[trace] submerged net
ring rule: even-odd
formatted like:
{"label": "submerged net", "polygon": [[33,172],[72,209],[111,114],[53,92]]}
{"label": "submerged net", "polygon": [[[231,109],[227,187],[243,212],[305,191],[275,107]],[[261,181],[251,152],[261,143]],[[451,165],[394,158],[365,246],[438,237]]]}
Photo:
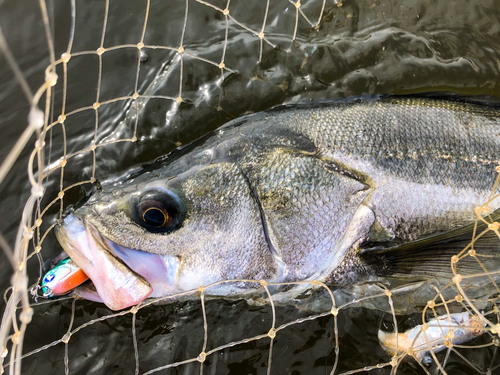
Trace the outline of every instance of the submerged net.
{"label": "submerged net", "polygon": [[[450,44],[433,63],[418,35],[400,30],[388,35],[385,24],[375,23],[391,10],[372,4],[311,0],[306,1],[264,0],[258,2],[183,0],[174,3],[151,0],[133,2],[103,1],[57,3],[41,0],[30,21],[39,24],[37,39],[44,41],[48,55],[43,53],[35,65],[46,64],[44,83],[33,93],[23,75],[30,68],[8,41],[7,32],[16,25],[0,25],[0,49],[29,105],[29,122],[0,167],[0,182],[7,193],[13,176],[28,171],[29,189],[20,183],[17,197],[25,204],[21,213],[13,209],[0,242],[6,256],[4,271],[5,307],[0,331],[2,370],[13,374],[26,373],[280,373],[454,373],[493,374],[500,371],[499,346],[500,324],[498,270],[488,268],[488,257],[475,250],[474,241],[492,230],[500,238],[499,225],[489,214],[489,207],[497,207],[499,179],[492,181],[492,193],[488,202],[478,202],[477,223],[481,223],[470,244],[449,261],[455,276],[445,285],[428,284],[393,288],[378,283],[335,290],[318,281],[307,281],[311,290],[299,299],[287,301],[274,293],[276,285],[262,280],[246,280],[260,285],[262,296],[251,301],[207,300],[212,285],[162,299],[165,305],[153,305],[157,300],[114,313],[101,305],[71,298],[34,301],[43,263],[59,251],[52,230],[66,211],[87,195],[96,181],[111,181],[134,165],[156,158],[206,133],[234,117],[284,103],[387,90],[388,81],[376,79],[379,67],[376,61],[369,70],[348,51],[365,44],[368,36],[376,41],[365,50],[399,54],[417,56],[438,70],[440,63],[457,64]],[[394,348],[385,352],[378,341],[378,331],[402,333],[420,324],[412,338],[397,337]],[[461,264],[473,257],[482,273],[461,276]],[[409,308],[430,290],[436,295],[419,309]],[[470,329],[472,341],[456,343],[455,337]],[[453,318],[468,311],[468,320],[458,329]],[[490,72],[486,63],[476,80],[485,83]],[[422,76],[407,85],[417,91],[419,81],[429,79],[422,70]],[[416,6],[403,13],[410,19],[420,14]],[[437,42],[443,35],[435,31],[432,40]],[[3,197],[4,213],[8,212],[7,197]],[[467,284],[473,278],[477,289]],[[242,280],[228,280],[220,283],[235,283]],[[13,223],[20,229],[14,236]],[[425,352],[431,361],[422,361]],[[357,31],[364,19],[364,30]],[[28,80],[39,79],[30,73]]]}

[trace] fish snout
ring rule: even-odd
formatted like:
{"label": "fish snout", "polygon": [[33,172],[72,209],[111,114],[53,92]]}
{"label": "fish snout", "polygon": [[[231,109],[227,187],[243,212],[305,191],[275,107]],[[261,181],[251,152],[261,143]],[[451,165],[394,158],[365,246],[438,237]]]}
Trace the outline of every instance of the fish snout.
{"label": "fish snout", "polygon": [[66,217],[63,222],[55,228],[56,237],[63,248],[70,257],[87,275],[94,285],[99,298],[94,300],[100,300],[113,310],[119,310],[140,303],[152,293],[153,289],[149,282],[140,275],[134,272],[120,259],[115,256],[107,241],[92,224],[87,223],[81,216],[74,213]]}

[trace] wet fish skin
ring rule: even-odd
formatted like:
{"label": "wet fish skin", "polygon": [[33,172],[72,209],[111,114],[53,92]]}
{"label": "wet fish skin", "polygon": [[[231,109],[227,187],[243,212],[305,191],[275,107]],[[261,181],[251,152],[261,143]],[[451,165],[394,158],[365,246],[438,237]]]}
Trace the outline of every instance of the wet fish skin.
{"label": "wet fish skin", "polygon": [[459,345],[478,337],[486,332],[484,321],[480,317],[466,312],[441,315],[426,322],[425,328],[421,325],[416,326],[403,333],[389,333],[379,330],[378,335],[379,341],[384,350],[391,356],[411,355],[418,361],[426,365],[431,365],[433,358],[430,352],[437,353],[453,345]]}
{"label": "wet fish skin", "polygon": [[[379,276],[385,270],[365,262],[357,253],[366,244],[402,244],[462,227],[474,221],[473,207],[487,199],[493,183],[500,149],[500,111],[496,108],[454,101],[407,98],[377,98],[298,106],[289,106],[237,119],[223,127],[203,144],[165,166],[142,174],[114,186],[106,186],[72,215],[79,217],[87,230],[100,233],[104,240],[95,242],[106,251],[115,246],[159,255],[175,268],[169,267],[171,291],[182,291],[226,279],[264,279],[274,281],[317,279],[330,283],[354,283]],[[148,193],[160,201],[166,197],[177,213],[177,223],[165,231],[146,230],[137,212],[137,207]],[[231,288],[220,286],[218,294],[240,294],[248,290],[250,284],[242,283]],[[60,242],[70,256],[78,250],[78,244],[69,245],[67,240]],[[56,230],[67,233],[70,219]],[[102,245],[107,241],[114,245]]]}

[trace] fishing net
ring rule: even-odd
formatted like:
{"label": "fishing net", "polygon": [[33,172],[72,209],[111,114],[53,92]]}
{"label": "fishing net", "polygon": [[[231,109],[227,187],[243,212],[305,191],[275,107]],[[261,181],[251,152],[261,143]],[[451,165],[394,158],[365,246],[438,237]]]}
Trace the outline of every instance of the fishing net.
{"label": "fishing net", "polygon": [[[493,231],[500,238],[499,225],[490,215],[490,207],[496,207],[498,179],[492,182],[492,193],[488,202],[478,202],[476,213],[478,228],[469,245],[449,260],[455,276],[445,285],[428,283],[390,287],[380,283],[335,289],[315,280],[304,282],[309,287],[301,297],[286,301],[276,290],[277,285],[263,280],[246,280],[259,286],[262,297],[249,300],[208,299],[213,284],[114,313],[99,304],[76,299],[36,300],[43,263],[59,251],[52,229],[72,207],[89,193],[96,182],[112,181],[133,166],[170,152],[237,116],[284,103],[388,90],[385,82],[377,79],[377,56],[371,70],[364,67],[350,51],[370,38],[377,39],[369,53],[390,49],[404,60],[405,52],[431,62],[417,35],[401,30],[389,35],[377,24],[397,3],[385,5],[315,0],[302,1],[266,0],[255,2],[227,0],[123,1],[54,2],[42,0],[26,9],[3,3],[4,15],[0,31],[0,51],[15,80],[15,88],[8,87],[2,101],[15,90],[25,96],[24,116],[28,115],[27,127],[17,122],[18,140],[3,156],[0,172],[5,220],[0,241],[5,257],[3,261],[4,309],[0,332],[2,370],[11,374],[74,373],[268,373],[344,374],[365,373],[468,373],[493,374],[500,371],[499,346],[500,327],[498,270],[489,268],[489,257],[474,249],[475,241]],[[413,328],[415,337],[395,336],[394,348],[384,350],[377,339],[384,333],[402,333]],[[16,28],[29,27],[30,38],[37,41],[28,45],[8,43]],[[462,264],[471,258],[477,261],[479,273],[461,275]],[[414,90],[428,78],[423,70],[421,77],[403,76]],[[425,18],[421,9],[408,7],[402,14],[409,19]],[[439,61],[455,64],[451,42]],[[465,329],[471,333],[471,342],[455,342]],[[420,296],[430,293],[436,296],[417,307]],[[467,313],[465,322],[457,329],[456,314]],[[39,57],[29,65],[21,53],[27,53]],[[477,80],[483,83],[490,72],[487,65]],[[488,36],[483,35],[468,43],[488,43]],[[454,12],[437,3],[437,13]],[[364,19],[364,31],[351,30]],[[14,176],[30,182],[12,185]],[[44,82],[39,88],[40,71],[44,69]],[[435,43],[442,35],[435,32],[432,39]],[[10,196],[23,203],[19,208]],[[476,56],[480,62],[489,56]],[[343,84],[335,85],[341,75]]]}

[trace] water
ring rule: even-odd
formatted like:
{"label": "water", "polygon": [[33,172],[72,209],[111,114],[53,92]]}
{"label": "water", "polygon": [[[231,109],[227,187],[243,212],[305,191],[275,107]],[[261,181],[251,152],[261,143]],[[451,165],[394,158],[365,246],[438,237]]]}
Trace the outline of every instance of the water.
{"label": "water", "polygon": [[[294,41],[296,6],[286,1],[271,1],[264,31],[270,46],[240,26],[230,21],[225,44],[226,23],[223,13],[200,3],[190,0],[183,44],[186,51],[219,64],[224,53],[224,65],[231,69],[222,72],[218,67],[184,55],[181,91],[179,93],[181,62],[176,51],[146,48],[140,66],[137,92],[143,95],[183,96],[179,109],[170,99],[140,99],[137,112],[132,100],[124,100],[99,107],[99,126],[95,133],[95,113],[91,110],[68,116],[66,121],[67,155],[90,146],[95,134],[97,143],[132,137],[137,116],[137,142],[116,143],[97,149],[95,170],[97,181],[110,180],[143,163],[149,162],[210,132],[231,119],[277,105],[369,94],[407,94],[432,91],[451,91],[468,95],[500,95],[500,1],[429,2],[425,1],[347,1],[340,7],[328,0],[317,32],[299,13]],[[141,373],[165,364],[198,356],[203,339],[201,304],[195,300],[140,310],[136,324]],[[74,374],[134,373],[135,363],[130,314],[101,321],[73,335],[68,345],[69,369]],[[281,330],[274,343],[272,374],[329,374],[335,361],[334,319],[331,315]],[[49,62],[40,9],[34,2],[11,2],[0,3],[0,28],[34,91],[43,81],[43,70]],[[353,308],[339,315],[340,372],[391,360],[378,345],[376,333],[380,324],[388,323],[393,317],[381,311]],[[267,332],[271,323],[270,306],[248,306],[245,301],[217,301],[208,302],[209,348]],[[29,106],[0,55],[1,158],[5,156],[24,128]],[[226,349],[208,358],[203,367],[207,373],[264,374],[268,367],[269,338]],[[99,102],[133,94],[137,68],[137,48],[111,50],[103,54]],[[25,172],[34,137],[0,187],[0,210],[3,218],[2,235],[13,244],[23,204],[30,192]],[[103,47],[140,42],[147,1],[128,2],[111,1]],[[96,102],[99,66],[96,54],[74,57],[68,62],[66,113]],[[144,40],[145,45],[180,46],[186,2],[152,2]],[[34,321],[27,327],[25,353],[63,337],[70,323],[72,301],[36,306]],[[100,48],[105,2],[96,0],[76,3],[76,25],[72,53]],[[70,2],[48,1],[47,5],[57,58],[66,50],[70,36]],[[60,344],[23,360],[24,374],[64,373],[64,344]],[[256,1],[250,10],[246,1],[231,1],[230,14],[248,28],[261,31],[267,1]],[[85,152],[69,160],[64,173],[64,186],[93,177],[93,153]],[[99,304],[77,301],[73,327],[112,313]],[[499,362],[492,347],[461,352],[483,370]],[[56,125],[47,140],[46,155],[49,164],[62,156],[62,129]],[[91,190],[90,183],[65,192],[64,206],[69,209]],[[277,320],[290,321],[309,314],[292,306],[277,306]],[[54,121],[62,111],[62,65],[58,65],[53,115]],[[45,206],[59,193],[59,172],[46,179],[47,192],[41,206]],[[320,15],[322,1],[306,1],[301,8],[314,25]],[[449,374],[470,373],[471,369],[455,354],[448,363]],[[51,231],[43,243],[44,260],[61,251]],[[58,204],[46,212],[41,229],[46,230],[59,214]],[[400,374],[425,374],[417,364],[410,362],[400,365]],[[198,362],[162,372],[167,373],[199,373]],[[37,281],[38,263],[34,257],[28,264],[31,282]],[[419,313],[398,319],[408,326],[420,323]],[[10,283],[7,271],[0,284],[2,292]],[[371,370],[371,373],[389,374],[389,368]],[[7,260],[0,257],[2,269],[10,269]],[[488,337],[481,337],[472,344],[488,343]],[[224,10],[225,1],[212,2]]]}

